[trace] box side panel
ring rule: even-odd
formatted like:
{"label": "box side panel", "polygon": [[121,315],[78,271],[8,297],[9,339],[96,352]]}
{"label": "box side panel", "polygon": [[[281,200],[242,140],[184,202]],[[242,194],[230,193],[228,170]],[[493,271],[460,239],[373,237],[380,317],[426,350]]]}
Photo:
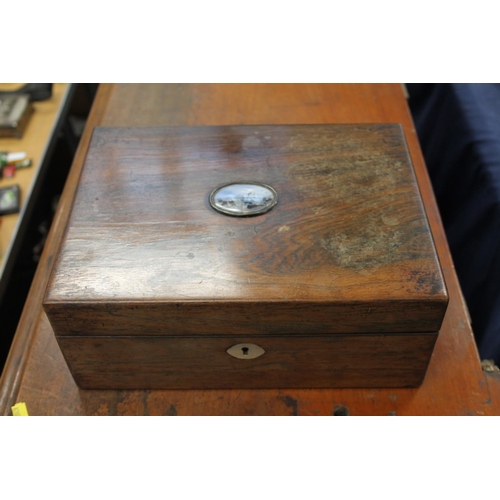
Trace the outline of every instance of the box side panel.
{"label": "box side panel", "polygon": [[[417,387],[423,380],[437,335],[438,334],[411,334],[300,337],[168,338],[153,337],[131,338],[77,338],[57,337],[59,344],[77,384],[85,389],[178,389],[283,388],[384,387]],[[238,359],[227,353],[227,349],[241,343],[257,344],[266,352],[256,359]]]}

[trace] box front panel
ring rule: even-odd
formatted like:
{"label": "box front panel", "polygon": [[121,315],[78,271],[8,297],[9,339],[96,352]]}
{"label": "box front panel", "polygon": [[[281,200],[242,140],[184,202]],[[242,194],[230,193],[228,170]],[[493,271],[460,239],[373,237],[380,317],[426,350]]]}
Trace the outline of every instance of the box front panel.
{"label": "box front panel", "polygon": [[[295,337],[243,337],[185,338],[147,337],[136,338],[116,337],[84,337],[78,338],[56,337],[77,384],[85,389],[149,389],[306,388],[361,387],[418,387],[423,380],[438,333],[416,334],[347,335]],[[232,346],[258,346],[265,352],[255,358],[235,357],[227,352]]]}

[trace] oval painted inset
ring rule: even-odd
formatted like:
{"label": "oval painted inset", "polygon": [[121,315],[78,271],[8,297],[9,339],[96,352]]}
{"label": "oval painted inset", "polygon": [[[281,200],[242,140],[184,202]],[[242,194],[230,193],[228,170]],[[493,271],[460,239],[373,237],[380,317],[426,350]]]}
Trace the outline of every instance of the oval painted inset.
{"label": "oval painted inset", "polygon": [[238,182],[226,184],[215,189],[210,196],[210,204],[214,209],[223,214],[237,217],[241,217],[259,215],[269,211],[278,203],[278,194],[272,187],[261,183],[253,182]]}

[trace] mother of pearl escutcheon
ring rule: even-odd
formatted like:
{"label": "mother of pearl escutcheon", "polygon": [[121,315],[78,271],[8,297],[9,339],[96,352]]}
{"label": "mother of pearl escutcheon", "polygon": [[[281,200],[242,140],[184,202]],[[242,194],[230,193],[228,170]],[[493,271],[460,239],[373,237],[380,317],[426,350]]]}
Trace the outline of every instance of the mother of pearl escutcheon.
{"label": "mother of pearl escutcheon", "polygon": [[227,353],[236,358],[241,359],[254,359],[264,354],[265,350],[259,346],[255,344],[249,343],[241,343],[233,346],[227,349]]}

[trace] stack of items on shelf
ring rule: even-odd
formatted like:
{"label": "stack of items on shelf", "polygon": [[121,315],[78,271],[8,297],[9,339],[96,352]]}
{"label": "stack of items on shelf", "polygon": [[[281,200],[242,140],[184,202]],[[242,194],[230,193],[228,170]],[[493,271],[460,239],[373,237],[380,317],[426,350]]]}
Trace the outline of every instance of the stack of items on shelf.
{"label": "stack of items on shelf", "polygon": [[[5,152],[0,152],[0,179],[5,178],[11,178],[15,176],[15,170],[29,167],[32,165],[32,161],[27,156],[25,152],[17,152],[13,153]],[[7,186],[0,188],[0,215],[5,215],[19,212],[20,206],[20,189],[18,185]]]}

